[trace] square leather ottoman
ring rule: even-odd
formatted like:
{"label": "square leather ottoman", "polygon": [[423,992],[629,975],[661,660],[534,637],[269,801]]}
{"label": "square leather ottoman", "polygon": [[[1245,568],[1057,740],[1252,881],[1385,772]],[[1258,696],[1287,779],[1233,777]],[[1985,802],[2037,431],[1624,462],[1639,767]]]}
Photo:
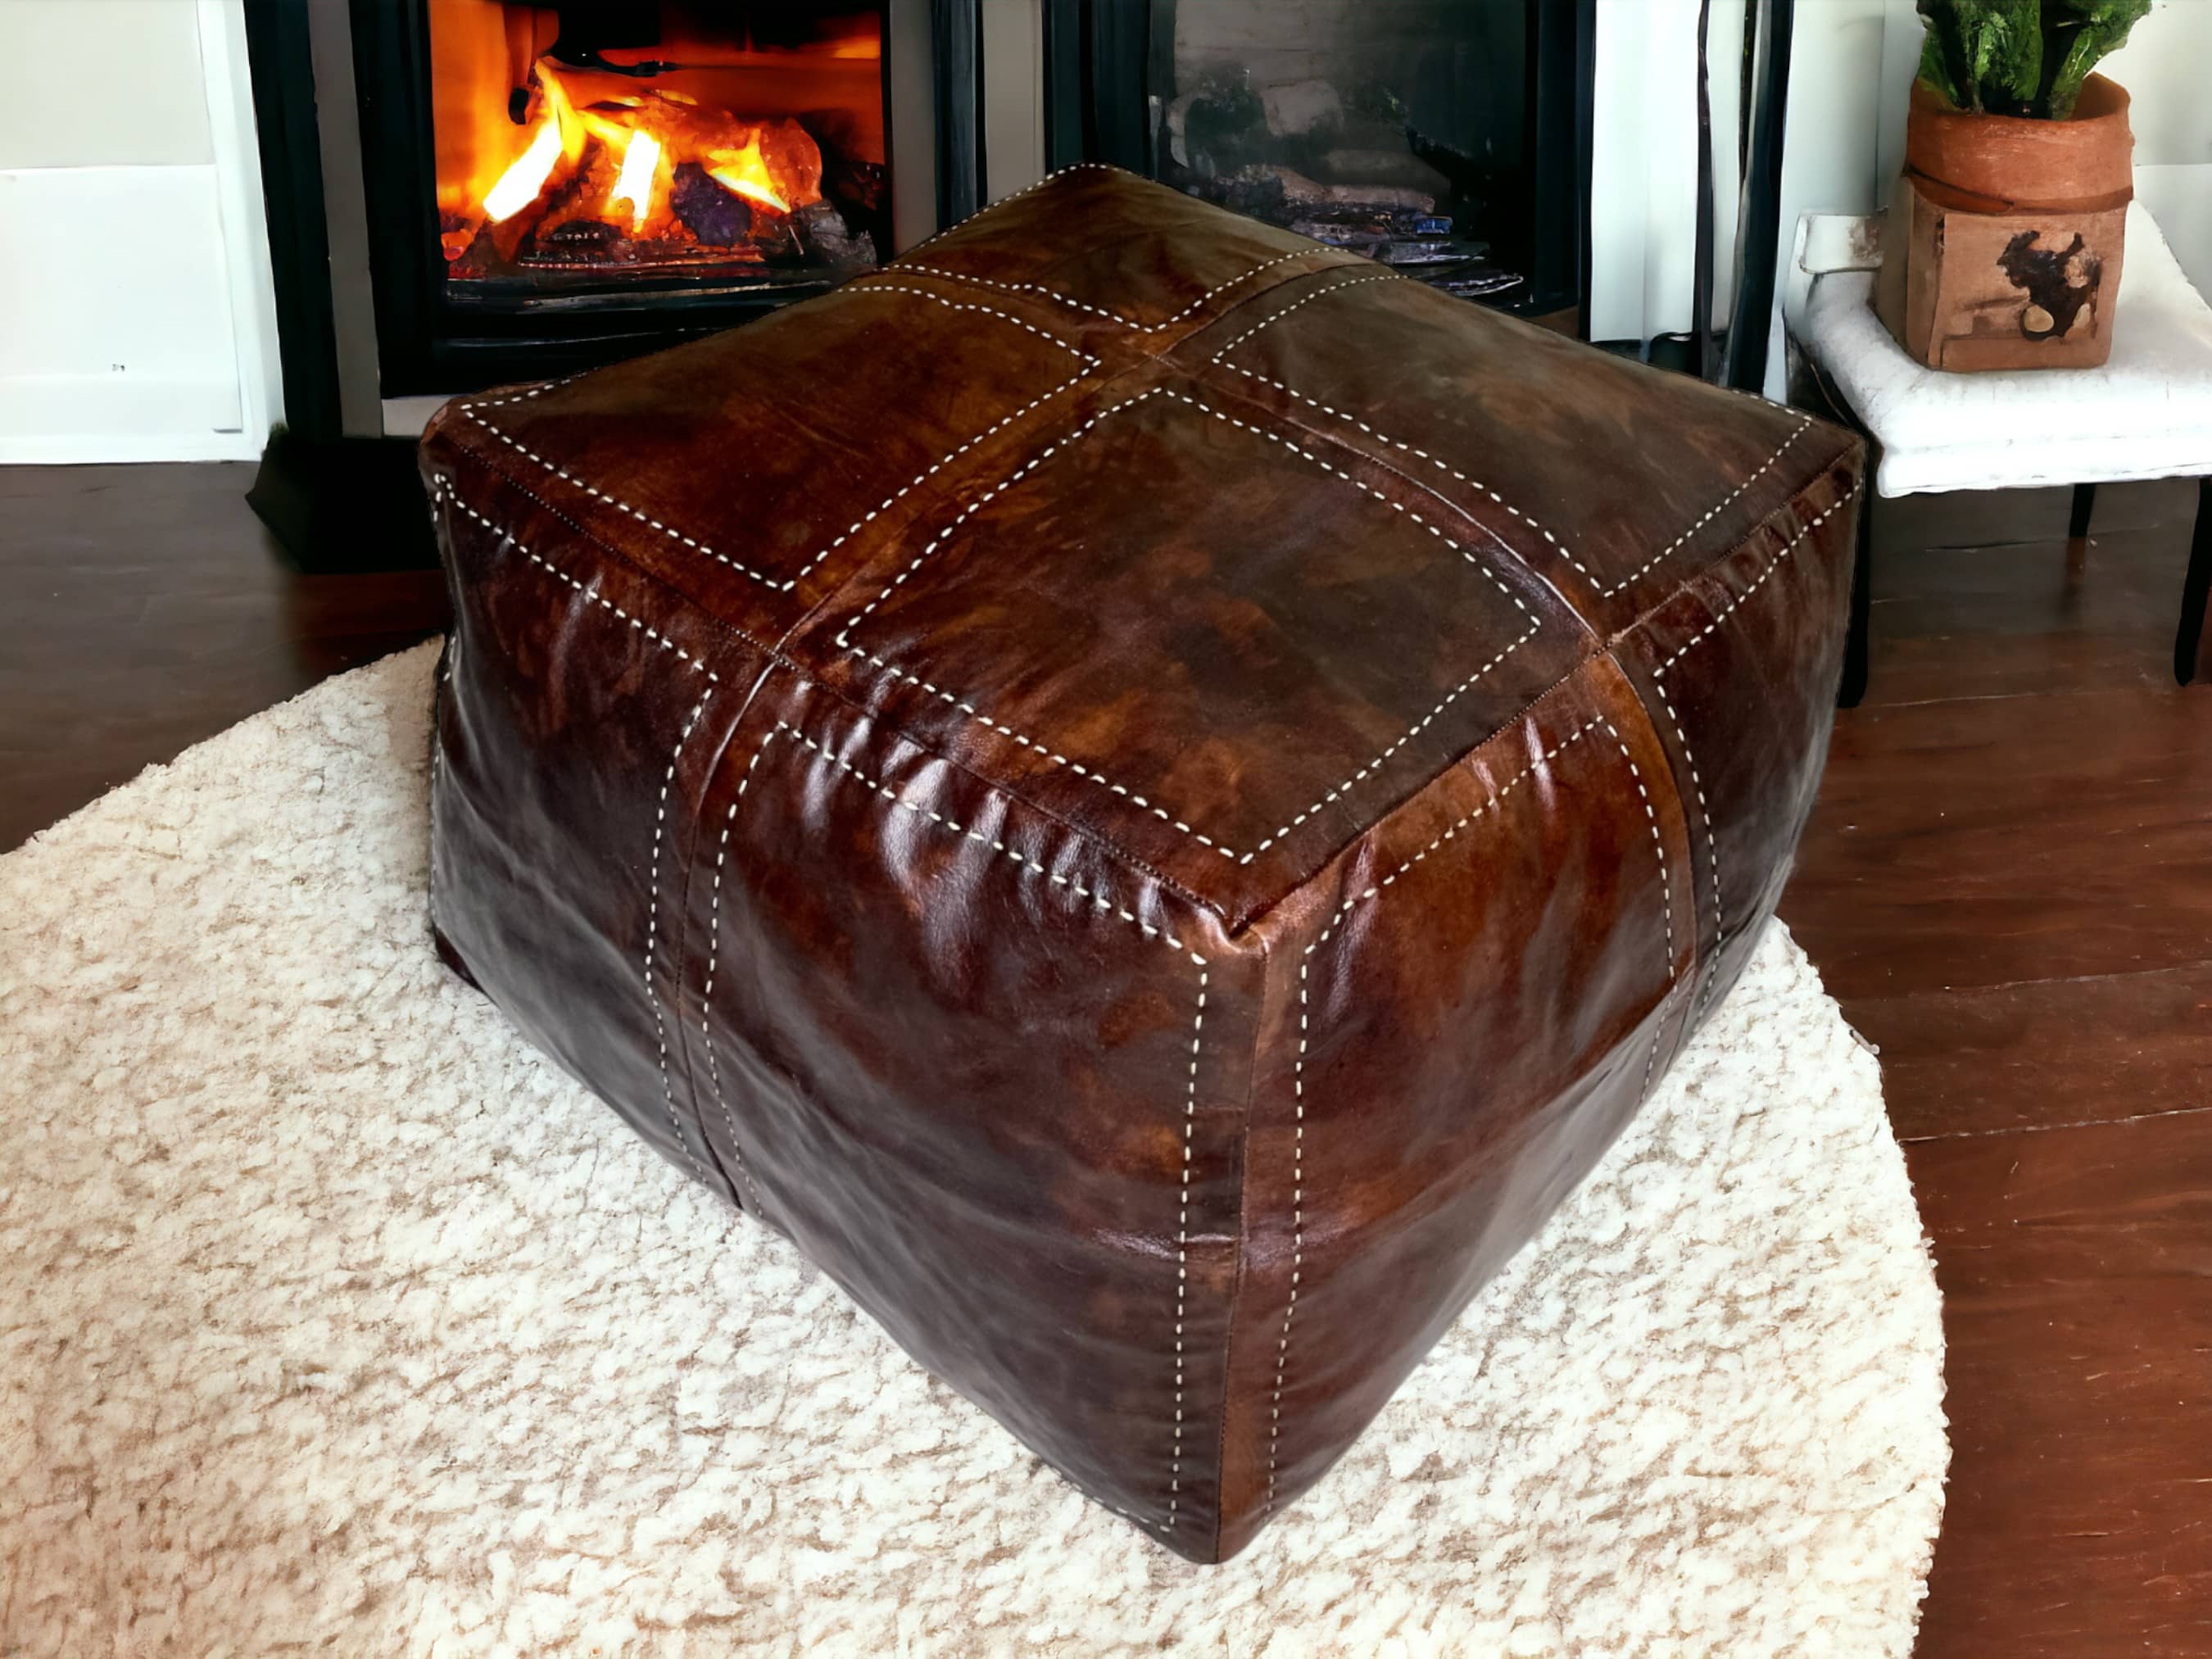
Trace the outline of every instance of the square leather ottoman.
{"label": "square leather ottoman", "polygon": [[1093,1496],[1194,1560],[1225,1559],[1323,1474],[1465,1304],[1588,1170],[1736,972],[1774,902],[1820,772],[1840,659],[1860,453],[1850,438],[1772,405],[1633,366],[1108,168],[1083,167],[1000,204],[884,270],[736,331],[568,381],[467,398],[439,415],[422,451],[456,605],[437,725],[432,915],[447,957],[667,1158],[796,1243],[902,1344]]}

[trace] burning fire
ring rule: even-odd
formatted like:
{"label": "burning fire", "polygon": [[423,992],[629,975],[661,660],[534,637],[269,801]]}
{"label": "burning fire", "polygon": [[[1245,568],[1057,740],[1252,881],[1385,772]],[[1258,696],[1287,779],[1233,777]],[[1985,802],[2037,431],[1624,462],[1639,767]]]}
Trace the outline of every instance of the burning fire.
{"label": "burning fire", "polygon": [[489,224],[505,224],[563,184],[580,177],[588,190],[596,191],[594,144],[613,161],[614,177],[598,201],[580,203],[580,211],[623,225],[634,238],[669,225],[676,168],[695,163],[716,185],[748,204],[782,215],[821,200],[821,152],[795,123],[750,121],[703,106],[681,92],[656,89],[639,97],[607,98],[580,107],[555,66],[542,59],[535,65],[537,125],[522,152],[482,196],[482,210]]}
{"label": "burning fire", "polygon": [[708,159],[715,164],[706,168],[707,176],[732,192],[769,207],[781,213],[788,213],[793,206],[776,189],[762,151],[758,133],[754,133],[740,149],[719,149],[709,152]]}
{"label": "burning fire", "polygon": [[646,227],[653,204],[661,146],[650,132],[639,129],[630,133],[617,179],[606,202],[611,210],[617,201],[628,200],[632,205],[631,227],[634,234],[641,234]]}

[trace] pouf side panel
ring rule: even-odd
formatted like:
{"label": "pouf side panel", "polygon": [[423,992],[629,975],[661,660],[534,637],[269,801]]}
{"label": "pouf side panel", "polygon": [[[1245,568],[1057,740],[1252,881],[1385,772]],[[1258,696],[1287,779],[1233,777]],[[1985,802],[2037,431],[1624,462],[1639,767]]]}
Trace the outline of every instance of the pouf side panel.
{"label": "pouf side panel", "polygon": [[675,975],[672,895],[682,865],[692,856],[692,825],[668,805],[703,760],[696,728],[707,707],[742,698],[752,658],[738,643],[679,618],[646,628],[660,597],[621,568],[578,552],[558,521],[447,455],[428,463],[440,541],[451,573],[456,611],[440,709],[433,856],[434,924],[447,951],[533,1042],[602,1096],[654,1150],[720,1192],[732,1190],[696,1131],[684,1058],[665,997]]}
{"label": "pouf side panel", "polygon": [[1861,445],[1848,438],[1755,534],[1625,635],[1619,649],[1669,750],[1693,825],[1697,924],[1705,964],[1698,996],[1701,1016],[1723,996],[1754,948],[1759,929],[1778,901],[1818,791],[1833,720],[1850,596],[1863,465]]}
{"label": "pouf side panel", "polygon": [[708,733],[720,759],[691,810],[708,831],[690,887],[682,1007],[702,1058],[702,1113],[748,1205],[782,1229],[921,1363],[988,1411],[1074,1484],[1194,1560],[1215,1556],[1222,1376],[1236,1278],[1243,1143],[1261,964],[1174,895],[1100,846],[786,668],[775,670],[752,704]]}
{"label": "pouf side panel", "polygon": [[1601,657],[1399,810],[1270,921],[1278,975],[1294,981],[1286,1017],[1271,1021],[1256,1088],[1247,1180],[1248,1279],[1237,1341],[1273,1359],[1264,1393],[1248,1407],[1265,1425],[1265,1472],[1244,1537],[1315,1481],[1352,1443],[1472,1296],[1538,1229],[1631,1116],[1683,1030],[1692,973],[1686,820],[1673,793],[1666,757],[1617,666]]}

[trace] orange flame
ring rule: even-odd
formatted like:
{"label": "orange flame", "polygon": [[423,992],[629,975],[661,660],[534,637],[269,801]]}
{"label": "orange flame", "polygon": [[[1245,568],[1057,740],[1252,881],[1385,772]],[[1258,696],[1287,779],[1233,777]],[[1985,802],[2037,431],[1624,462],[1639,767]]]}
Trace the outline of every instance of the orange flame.
{"label": "orange flame", "polygon": [[660,143],[651,133],[638,129],[629,138],[617,178],[608,196],[607,205],[611,210],[617,202],[627,199],[631,204],[631,226],[633,234],[642,232],[648,220],[653,195],[656,172],[661,152]]}
{"label": "orange flame", "polygon": [[[618,221],[626,216],[631,234],[641,236],[668,193],[675,164],[695,160],[717,185],[740,198],[787,215],[794,201],[817,201],[818,152],[801,136],[805,158],[793,159],[783,138],[772,167],[760,125],[701,108],[696,99],[673,89],[655,89],[645,96],[604,97],[579,106],[550,63],[541,59],[534,70],[542,103],[539,121],[525,149],[482,197],[483,211],[491,224],[506,222],[532,205],[556,182],[574,176],[591,141],[622,158],[603,206],[605,217]],[[742,145],[714,142],[744,133]]]}
{"label": "orange flame", "polygon": [[482,201],[489,222],[501,223],[532,204],[545,188],[557,164],[564,161],[572,167],[580,157],[584,135],[562,85],[543,65],[539,70],[545,113],[525,152],[501,175]]}
{"label": "orange flame", "polygon": [[708,152],[708,176],[735,194],[764,204],[783,214],[791,211],[789,202],[777,191],[761,150],[759,133],[754,132],[742,148],[720,148]]}
{"label": "orange flame", "polygon": [[550,116],[543,121],[524,154],[507,169],[483,198],[483,207],[490,223],[501,223],[533,203],[544,186],[563,151],[559,122]]}

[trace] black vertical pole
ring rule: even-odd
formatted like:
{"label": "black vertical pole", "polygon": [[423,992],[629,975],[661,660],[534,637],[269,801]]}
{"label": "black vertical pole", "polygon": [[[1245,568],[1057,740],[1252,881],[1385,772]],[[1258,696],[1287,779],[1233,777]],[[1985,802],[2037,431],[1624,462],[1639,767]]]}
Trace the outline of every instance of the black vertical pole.
{"label": "black vertical pole", "polygon": [[1708,383],[1717,380],[1719,367],[1712,319],[1715,246],[1714,159],[1708,47],[1711,0],[1699,0],[1695,46],[1698,143],[1691,326],[1697,346],[1697,373]]}
{"label": "black vertical pole", "polygon": [[980,0],[932,0],[937,126],[936,169],[939,227],[940,230],[972,215],[982,206],[983,155],[981,119],[981,52]]}
{"label": "black vertical pole", "polygon": [[1756,392],[1765,385],[1779,244],[1780,195],[1784,157],[1788,88],[1795,0],[1760,0],[1758,89],[1740,200],[1735,265],[1735,284],[1723,376],[1724,385]]}

